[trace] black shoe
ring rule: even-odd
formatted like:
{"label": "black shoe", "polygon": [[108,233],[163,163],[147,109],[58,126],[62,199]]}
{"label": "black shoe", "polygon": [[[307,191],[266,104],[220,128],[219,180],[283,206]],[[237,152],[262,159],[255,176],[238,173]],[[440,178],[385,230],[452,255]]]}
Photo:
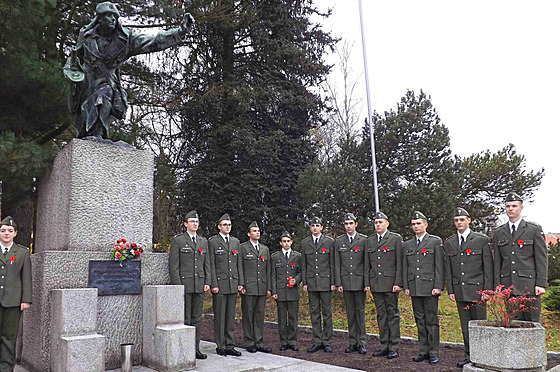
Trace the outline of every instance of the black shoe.
{"label": "black shoe", "polygon": [[298,351],[298,349],[299,351],[298,346],[294,345],[289,345],[288,348],[294,351]]}
{"label": "black shoe", "polygon": [[358,347],[358,354],[365,355],[367,352],[366,347],[362,345]]}
{"label": "black shoe", "polygon": [[429,363],[432,364],[437,364],[439,361],[438,357],[434,356],[430,356],[429,359]]}
{"label": "black shoe", "polygon": [[256,353],[257,351],[257,347],[253,345],[248,347],[247,346],[246,350],[251,353]]}
{"label": "black shoe", "polygon": [[196,350],[196,359],[206,359],[207,357],[207,355],[202,353],[198,350]]}
{"label": "black shoe", "polygon": [[239,357],[240,355],[241,357],[242,353],[238,351],[233,348],[229,348],[225,350],[226,355],[230,355]]}
{"label": "black shoe", "polygon": [[226,352],[225,349],[220,348],[216,348],[216,352],[217,354],[222,356],[226,356]]}
{"label": "black shoe", "polygon": [[457,363],[457,367],[462,368],[467,364],[472,362],[467,358],[466,359],[462,361]]}
{"label": "black shoe", "polygon": [[289,348],[288,347],[287,345],[283,345],[280,347],[280,351],[285,351]]}
{"label": "black shoe", "polygon": [[307,349],[308,354],[309,353],[313,353],[324,348],[323,347],[322,345],[314,345]]}
{"label": "black shoe", "polygon": [[323,349],[325,353],[332,353],[332,349],[330,345],[324,345]]}
{"label": "black shoe", "polygon": [[393,359],[398,357],[398,352],[394,351],[389,351],[387,355],[387,359]]}
{"label": "black shoe", "polygon": [[264,346],[257,346],[256,349],[257,351],[267,353],[271,353],[272,350],[268,347]]}
{"label": "black shoe", "polygon": [[345,353],[350,353],[358,350],[357,346],[355,345],[349,345],[348,348],[345,349]]}
{"label": "black shoe", "polygon": [[377,350],[379,351],[375,351],[372,355],[374,357],[378,357],[387,356],[389,352],[388,350]]}
{"label": "black shoe", "polygon": [[420,354],[414,357],[413,356],[413,361],[416,362],[422,362],[422,361],[430,359],[429,355],[424,355]]}

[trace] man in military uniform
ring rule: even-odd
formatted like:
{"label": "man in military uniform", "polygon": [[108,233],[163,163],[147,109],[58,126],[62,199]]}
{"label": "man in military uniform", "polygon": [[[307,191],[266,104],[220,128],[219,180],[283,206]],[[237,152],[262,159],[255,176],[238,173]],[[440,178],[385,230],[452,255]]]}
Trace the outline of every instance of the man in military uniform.
{"label": "man in military uniform", "polygon": [[356,230],[358,224],[356,218],[352,213],[347,213],[344,219],[344,224],[346,233],[336,238],[335,243],[335,284],[338,288],[338,291],[343,294],[345,302],[347,315],[349,336],[349,345],[345,352],[350,353],[356,351],[360,354],[366,354],[365,302],[366,294],[365,292],[370,290],[369,285],[369,277],[368,266],[366,262],[366,248],[367,236],[359,233]]}
{"label": "man in military uniform", "polygon": [[438,363],[439,349],[439,334],[438,301],[444,286],[445,264],[441,238],[431,235],[426,232],[428,225],[427,219],[421,212],[415,211],[412,216],[411,223],[415,236],[403,243],[404,256],[403,261],[403,282],[406,295],[412,297],[413,310],[418,330],[418,338],[420,350],[419,354],[412,359],[416,362],[427,360],[432,364]]}
{"label": "man in military uniform", "polygon": [[204,292],[208,291],[210,287],[210,261],[208,257],[208,243],[205,238],[197,234],[199,223],[198,213],[195,210],[188,212],[183,223],[187,230],[185,233],[176,235],[171,241],[169,257],[169,270],[171,282],[176,285],[184,285],[184,304],[184,324],[196,327],[196,359],[207,359],[206,355],[200,352],[199,348],[201,331],[200,326],[204,297]]}
{"label": "man in military uniform", "polygon": [[277,302],[278,326],[281,344],[280,350],[284,351],[288,349],[298,351],[297,330],[298,332],[298,310],[300,294],[299,291],[299,285],[302,281],[302,255],[298,252],[291,249],[292,243],[292,236],[286,231],[281,235],[280,244],[283,249],[272,254],[272,296]]}
{"label": "man in military uniform", "polygon": [[509,219],[508,223],[502,225],[495,230],[493,236],[494,266],[494,285],[514,286],[513,294],[518,295],[526,293],[535,300],[528,304],[530,309],[516,315],[516,319],[536,322],[540,322],[541,296],[546,290],[548,275],[548,267],[547,248],[541,226],[535,223],[526,221],[521,217],[523,206],[523,200],[518,194],[511,192],[506,199],[506,213]]}
{"label": "man in military uniform", "polygon": [[389,224],[388,217],[382,212],[377,212],[375,216],[375,225],[376,233],[367,238],[367,262],[369,273],[369,286],[373,295],[377,314],[377,320],[379,329],[381,348],[373,353],[374,357],[386,356],[389,360],[397,357],[400,344],[400,315],[398,305],[399,293],[403,287],[402,270],[403,251],[402,246],[402,237],[398,234],[388,230]]}
{"label": "man in military uniform", "polygon": [[0,257],[0,346],[0,371],[12,371],[15,364],[15,352],[17,335],[22,311],[30,307],[32,300],[32,279],[30,254],[28,249],[13,242],[17,232],[17,223],[9,216],[0,221],[0,246],[2,253]]}
{"label": "man in military uniform", "polygon": [[231,221],[228,214],[224,214],[218,221],[219,234],[212,236],[208,241],[208,255],[210,259],[211,275],[211,288],[213,300],[214,326],[214,335],[217,346],[216,350],[217,354],[224,356],[228,355],[241,356],[241,352],[235,350],[234,326],[237,295],[243,288],[239,283],[243,282],[242,272],[237,269],[241,264],[239,241],[236,237],[230,236],[231,226]]}
{"label": "man in military uniform", "polygon": [[[314,340],[314,345],[307,349],[307,352],[312,353],[322,349],[328,353],[332,353],[332,339],[333,333],[332,310],[332,291],[336,290],[334,272],[334,240],[322,234],[323,226],[321,221],[318,217],[314,217],[311,221],[310,229],[312,235],[304,239],[301,243],[300,251],[302,254],[302,265],[303,289],[309,293],[309,304]],[[321,314],[323,323],[321,324]]]}
{"label": "man in military uniform", "polygon": [[243,279],[239,283],[242,287],[241,293],[242,303],[242,323],[244,335],[244,340],[246,351],[253,353],[259,351],[261,352],[270,353],[271,349],[263,344],[263,335],[266,295],[270,295],[271,283],[271,279],[270,254],[267,246],[259,242],[260,236],[260,230],[256,221],[254,221],[249,225],[248,234],[249,240],[240,245],[240,257],[239,270]]}
{"label": "man in military uniform", "polygon": [[454,222],[458,232],[445,240],[444,251],[446,255],[446,272],[449,297],[452,301],[456,301],[460,319],[465,348],[465,359],[456,365],[460,368],[470,362],[470,355],[468,325],[469,321],[486,319],[486,307],[472,302],[481,300],[481,296],[477,291],[493,289],[493,262],[492,253],[488,237],[483,234],[471,231],[469,227],[471,220],[469,213],[463,208],[458,207],[455,211]]}

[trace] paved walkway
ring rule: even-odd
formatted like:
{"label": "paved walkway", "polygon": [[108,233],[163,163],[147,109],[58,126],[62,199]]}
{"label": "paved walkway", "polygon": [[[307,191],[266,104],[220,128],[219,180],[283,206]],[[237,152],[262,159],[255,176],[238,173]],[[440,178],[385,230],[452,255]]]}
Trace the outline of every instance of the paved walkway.
{"label": "paved walkway", "polygon": [[[191,371],[208,372],[249,372],[264,371],[287,372],[296,372],[300,371],[311,372],[321,372],[326,371],[341,372],[360,371],[355,369],[351,369],[323,364],[314,362],[277,355],[258,352],[253,354],[246,352],[246,349],[237,348],[244,354],[240,357],[229,356],[225,357],[217,355],[215,351],[216,346],[215,343],[201,341],[200,346],[202,352],[208,355],[208,358],[204,360],[197,360],[197,368]],[[133,372],[155,372],[152,369],[141,366],[133,366]],[[28,372],[20,366],[16,366],[14,372]],[[121,368],[107,372],[120,372]]]}

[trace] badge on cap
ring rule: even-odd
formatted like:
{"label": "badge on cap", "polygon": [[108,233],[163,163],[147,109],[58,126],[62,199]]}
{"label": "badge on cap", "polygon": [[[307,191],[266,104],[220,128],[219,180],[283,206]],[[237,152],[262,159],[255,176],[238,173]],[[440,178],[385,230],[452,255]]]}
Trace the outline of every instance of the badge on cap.
{"label": "badge on cap", "polygon": [[388,220],[388,217],[382,212],[380,211],[375,214],[375,219],[383,219]]}
{"label": "badge on cap", "polygon": [[427,219],[425,215],[421,212],[417,211],[414,211],[412,215],[411,219],[415,220],[416,219],[422,219],[427,221]]}
{"label": "badge on cap", "polygon": [[345,221],[349,221],[352,220],[356,222],[357,220],[354,214],[350,213],[347,213],[345,216]]}
{"label": "badge on cap", "polygon": [[313,217],[310,222],[312,224],[317,224],[322,225],[322,222],[320,218],[318,217]]}
{"label": "badge on cap", "polygon": [[463,208],[459,207],[458,206],[455,210],[455,217],[462,216],[470,217],[469,213]]}
{"label": "badge on cap", "polygon": [[520,195],[515,192],[510,192],[506,198],[505,202],[513,202],[518,201],[523,202],[523,200]]}

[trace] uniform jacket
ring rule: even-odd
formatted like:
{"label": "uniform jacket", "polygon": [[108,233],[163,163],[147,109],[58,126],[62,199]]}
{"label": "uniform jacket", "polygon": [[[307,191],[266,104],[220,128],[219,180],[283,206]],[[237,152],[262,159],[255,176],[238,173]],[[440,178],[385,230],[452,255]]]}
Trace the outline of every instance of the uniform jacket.
{"label": "uniform jacket", "polygon": [[403,287],[403,276],[402,269],[403,259],[402,238],[399,234],[387,231],[379,243],[377,240],[378,233],[376,233],[367,238],[367,262],[369,269],[369,284],[372,292],[392,292],[393,286]]}
{"label": "uniform jacket", "polygon": [[182,284],[185,288],[185,293],[203,293],[203,289],[204,285],[210,285],[210,261],[208,255],[208,241],[203,237],[197,234],[196,237],[196,245],[192,240],[188,233],[178,234],[171,240],[171,244],[169,256],[169,270],[171,282],[176,285]]}
{"label": "uniform jacket", "polygon": [[211,288],[219,288],[219,294],[233,294],[238,292],[238,287],[239,283],[243,282],[242,273],[238,268],[241,264],[240,244],[238,239],[230,235],[229,243],[225,242],[221,235],[217,234],[208,239],[208,243],[211,273]]}
{"label": "uniform jacket", "polygon": [[4,307],[19,307],[21,303],[32,303],[32,280],[30,254],[27,248],[14,243],[5,257],[0,252],[0,304]]}
{"label": "uniform jacket", "polygon": [[460,249],[458,234],[454,234],[445,241],[444,246],[444,251],[446,255],[446,273],[448,289],[448,294],[455,294],[457,301],[471,302],[482,298],[476,291],[494,289],[493,259],[489,239],[486,235],[471,231]]}
{"label": "uniform jacket", "polygon": [[308,285],[308,291],[331,291],[331,285],[335,285],[335,277],[334,270],[335,266],[334,249],[334,239],[322,234],[316,247],[311,236],[305,238],[301,243],[300,251],[302,254],[302,267],[303,285]]}
{"label": "uniform jacket", "polygon": [[244,279],[239,281],[239,285],[243,285],[247,295],[267,296],[267,291],[271,290],[271,259],[268,247],[265,245],[259,243],[259,251],[258,253],[253,244],[249,241],[240,244],[240,259],[239,266],[240,278]]}
{"label": "uniform jacket", "polygon": [[541,226],[532,222],[528,222],[522,219],[518,229],[512,238],[508,223],[501,226],[496,229],[493,236],[494,268],[495,286],[502,284],[507,287],[513,285],[515,294],[528,293],[531,295],[535,295],[535,286],[547,287],[548,270],[547,249]]}
{"label": "uniform jacket", "polygon": [[416,244],[416,235],[411,239],[404,242],[403,247],[404,256],[403,261],[403,283],[405,289],[410,289],[410,296],[431,296],[432,289],[439,289],[443,290],[444,286],[445,267],[443,247],[441,238],[434,235],[426,234],[420,243],[418,248]]}
{"label": "uniform jacket", "polygon": [[[277,294],[278,298],[277,301],[298,301],[300,296],[299,286],[302,281],[302,255],[298,252],[292,249],[291,251],[289,260],[287,262],[283,249],[272,254],[272,295]],[[288,284],[288,278],[293,277],[296,281],[296,285],[290,288]]]}
{"label": "uniform jacket", "polygon": [[352,243],[350,243],[347,233],[337,237],[335,241],[335,286],[341,286],[348,291],[363,291],[364,287],[369,286],[369,272],[367,262],[367,235],[356,233]]}

